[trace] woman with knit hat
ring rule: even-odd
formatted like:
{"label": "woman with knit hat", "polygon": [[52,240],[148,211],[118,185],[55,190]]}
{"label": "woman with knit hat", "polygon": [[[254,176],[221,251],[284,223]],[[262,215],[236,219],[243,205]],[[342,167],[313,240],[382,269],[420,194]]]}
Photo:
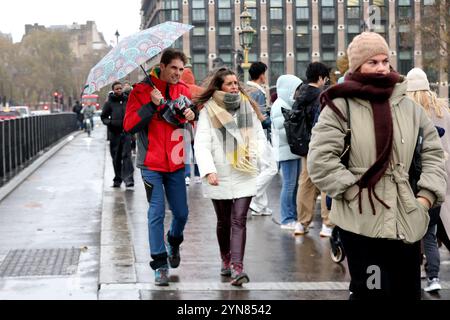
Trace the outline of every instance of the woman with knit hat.
{"label": "woman with knit hat", "polygon": [[[435,92],[431,91],[427,77],[424,71],[419,68],[414,68],[407,73],[407,95],[424,108],[427,115],[432,121],[434,125],[444,129],[445,133],[441,140],[443,148],[446,153],[446,159],[450,151],[450,113],[444,102],[438,99]],[[441,207],[432,208],[429,212],[430,220],[427,231],[423,239],[423,245],[426,258],[425,270],[427,279],[427,285],[423,290],[427,292],[434,292],[441,289],[439,278],[440,262],[440,258],[437,241],[437,225],[440,219],[444,222],[444,227],[450,235],[450,184],[447,185],[445,200]],[[450,177],[450,162],[446,161],[446,176]]]}
{"label": "woman with knit hat", "polygon": [[257,192],[258,158],[266,142],[266,138],[259,120],[251,104],[252,102],[247,94],[242,88],[235,73],[227,68],[220,68],[212,76],[210,82],[204,92],[193,101],[201,108],[195,140],[194,147],[200,174],[203,179],[203,192],[205,197],[211,199],[217,216],[217,223],[216,230],[222,262],[221,276],[231,277],[231,284],[237,286],[249,282],[249,277],[244,271],[243,264],[246,240],[246,228],[247,214],[252,198]]}
{"label": "woman with knit hat", "polygon": [[[354,38],[347,50],[349,61],[349,71],[343,83],[331,87],[321,95],[322,110],[318,122],[312,132],[307,164],[312,182],[334,199],[329,218],[339,229],[350,272],[350,299],[386,299],[390,298],[411,299],[420,299],[421,294],[420,281],[420,241],[426,232],[429,219],[428,210],[441,204],[444,200],[446,187],[446,175],[444,167],[444,153],[436,130],[422,108],[406,96],[407,83],[404,78],[392,69],[389,62],[389,48],[384,38],[374,32],[364,32]],[[418,194],[414,195],[408,180],[408,172],[415,149],[419,128],[423,128],[422,173],[418,182]],[[349,162],[343,165],[340,158],[345,146],[344,138],[349,127],[351,131]]]}

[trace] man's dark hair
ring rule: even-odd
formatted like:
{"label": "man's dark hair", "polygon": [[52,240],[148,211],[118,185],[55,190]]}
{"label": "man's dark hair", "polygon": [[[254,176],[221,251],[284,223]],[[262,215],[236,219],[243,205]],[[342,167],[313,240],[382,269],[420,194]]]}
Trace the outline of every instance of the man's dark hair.
{"label": "man's dark hair", "polygon": [[123,84],[119,81],[115,81],[112,85],[111,89],[112,88],[113,91],[115,89],[113,88],[117,85],[121,85]]}
{"label": "man's dark hair", "polygon": [[310,83],[315,83],[319,80],[319,76],[323,78],[328,77],[329,79],[329,74],[330,72],[328,67],[324,64],[320,62],[313,62],[308,65],[308,66],[306,70],[306,74],[307,82]]}
{"label": "man's dark hair", "polygon": [[253,63],[252,63],[248,71],[250,76],[251,80],[256,80],[263,74],[267,71],[267,66],[265,63],[261,62],[255,62]]}
{"label": "man's dark hair", "polygon": [[163,51],[161,58],[160,63],[166,65],[170,64],[172,60],[176,59],[180,59],[183,63],[185,65],[186,65],[188,61],[187,57],[182,51],[172,48],[167,48],[167,49]]}

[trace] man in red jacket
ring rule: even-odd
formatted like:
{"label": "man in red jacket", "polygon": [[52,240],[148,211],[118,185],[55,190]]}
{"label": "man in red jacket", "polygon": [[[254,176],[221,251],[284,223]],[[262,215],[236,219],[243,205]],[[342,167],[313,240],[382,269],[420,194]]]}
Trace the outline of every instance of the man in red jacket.
{"label": "man in red jacket", "polygon": [[[155,272],[155,284],[166,287],[169,283],[168,267],[177,268],[180,262],[179,247],[183,240],[183,232],[188,216],[188,210],[186,190],[184,178],[184,153],[183,130],[185,122],[195,120],[196,114],[189,101],[191,95],[188,86],[180,80],[187,60],[185,54],[177,50],[169,48],[163,52],[159,66],[152,69],[149,77],[134,87],[129,96],[124,121],[124,129],[131,134],[138,133],[138,142],[137,167],[140,168],[147,194],[149,204],[148,215],[148,220],[150,252],[152,259],[150,266]],[[167,235],[167,249],[164,239],[165,195],[173,214],[172,222]]]}

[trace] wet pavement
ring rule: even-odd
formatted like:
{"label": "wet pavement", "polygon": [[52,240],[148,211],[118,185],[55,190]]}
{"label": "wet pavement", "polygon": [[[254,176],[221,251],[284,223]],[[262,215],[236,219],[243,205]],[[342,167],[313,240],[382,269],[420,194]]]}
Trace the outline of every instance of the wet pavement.
{"label": "wet pavement", "polygon": [[[339,265],[331,261],[329,250],[329,239],[319,237],[321,223],[319,213],[315,218],[315,227],[305,236],[293,236],[291,231],[281,230],[278,224],[280,177],[276,176],[269,189],[270,206],[274,216],[248,216],[246,253],[244,263],[251,282],[240,288],[231,287],[229,279],[219,276],[220,260],[215,231],[216,220],[211,201],[203,197],[201,184],[192,183],[188,188],[190,215],[185,231],[185,241],[181,247],[181,266],[170,270],[171,283],[169,287],[158,287],[153,284],[153,273],[148,264],[150,257],[148,244],[147,217],[148,206],[139,170],[135,170],[135,191],[112,188],[113,169],[106,140],[106,129],[99,125],[90,139],[82,132],[46,162],[0,203],[0,299],[223,299],[326,300],[333,299],[344,300],[348,298],[348,285],[349,277],[345,261]],[[437,297],[424,293],[423,299],[450,299],[450,254],[442,248],[441,253],[441,279],[444,288]],[[46,261],[38,261],[36,249],[45,250],[49,257]],[[67,248],[80,255],[75,264],[67,255]],[[167,206],[166,231],[169,225],[171,214]]]}

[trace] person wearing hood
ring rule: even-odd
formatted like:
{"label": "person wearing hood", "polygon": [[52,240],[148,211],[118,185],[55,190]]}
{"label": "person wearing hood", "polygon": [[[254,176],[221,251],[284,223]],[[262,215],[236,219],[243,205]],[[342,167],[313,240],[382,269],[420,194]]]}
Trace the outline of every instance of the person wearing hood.
{"label": "person wearing hood", "polygon": [[117,81],[113,83],[112,87],[113,93],[108,96],[108,101],[104,104],[100,118],[104,125],[106,125],[108,129],[108,135],[110,143],[110,152],[113,163],[114,171],[113,188],[120,188],[123,181],[127,189],[134,188],[134,180],[133,176],[134,170],[133,164],[131,158],[131,144],[132,138],[130,134],[124,132],[123,123],[127,100],[127,96],[124,95],[122,91],[122,83]]}
{"label": "person wearing hood", "polygon": [[[184,135],[185,143],[185,182],[186,186],[189,186],[191,182],[191,164],[194,163],[194,182],[198,184],[201,183],[200,175],[196,161],[194,151],[194,135],[195,123],[186,123],[185,128],[185,137]],[[189,88],[191,92],[192,99],[194,99],[200,95],[205,89],[196,84],[195,77],[191,69],[191,68],[186,67],[180,79],[185,82]]]}
{"label": "person wearing hood", "polygon": [[[446,155],[446,176],[450,177],[450,164],[448,160],[448,155],[450,152],[450,112],[446,106],[444,101],[439,100],[434,92],[430,90],[429,82],[424,71],[419,68],[414,68],[407,73],[407,93],[410,98],[423,107],[426,113],[435,125],[445,130],[444,134],[441,139],[442,145]],[[426,259],[425,268],[427,281],[427,285],[424,289],[425,292],[435,292],[441,289],[439,277],[440,265],[440,257],[437,240],[437,225],[444,222],[444,226],[447,231],[447,235],[450,235],[450,184],[447,185],[445,200],[441,207],[436,207],[429,210],[430,220],[427,231],[423,239],[423,246]]]}
{"label": "person wearing hood", "polygon": [[[196,117],[195,108],[191,105],[186,105],[186,101],[191,97],[189,87],[180,79],[188,59],[184,53],[176,49],[168,48],[162,52],[159,66],[152,68],[150,75],[141,82],[135,85],[129,96],[124,121],[124,129],[131,134],[138,133],[138,148],[136,164],[140,169],[146,192],[149,206],[147,213],[148,219],[149,243],[151,259],[150,266],[154,271],[156,286],[169,286],[169,266],[176,269],[181,263],[180,246],[184,239],[184,229],[188,219],[187,193],[184,181],[184,142],[182,129],[187,121],[194,121]],[[165,197],[173,214],[169,230],[164,235],[165,203]]]}
{"label": "person wearing hood", "polygon": [[[317,121],[320,110],[319,97],[322,90],[329,80],[329,68],[321,62],[311,62],[306,69],[307,84],[302,86],[294,104],[291,110],[296,110],[305,109],[307,116],[305,121],[310,120],[307,127],[312,129]],[[312,183],[307,170],[307,157],[301,157],[302,169],[299,180],[299,185],[297,195],[297,199],[298,221],[295,227],[294,235],[302,235],[308,232],[310,224],[312,223],[315,211],[316,200],[321,191]],[[329,214],[326,204],[326,194],[322,194],[321,206],[322,228],[320,232],[320,236],[327,237],[331,237],[332,225],[328,218]]]}
{"label": "person wearing hood", "polygon": [[217,216],[217,223],[216,230],[222,262],[220,274],[231,278],[231,285],[239,286],[250,281],[244,269],[244,256],[246,240],[246,230],[247,214],[252,198],[257,192],[258,163],[266,139],[261,125],[251,100],[241,86],[235,73],[227,68],[220,68],[214,74],[204,93],[194,101],[201,108],[194,146],[201,177],[203,178],[203,188],[204,196],[211,199]]}
{"label": "person wearing hood", "polygon": [[276,89],[277,87],[277,98],[271,108],[272,132],[272,140],[275,159],[279,164],[282,174],[282,183],[280,201],[281,229],[294,230],[297,219],[297,213],[296,196],[298,188],[298,179],[300,171],[300,156],[294,154],[290,151],[290,147],[287,140],[286,131],[284,127],[284,123],[285,119],[282,112],[282,108],[290,110],[295,101],[294,97],[303,80],[293,75],[282,75],[277,80]]}
{"label": "person wearing hood", "polygon": [[[376,32],[364,32],[355,37],[348,47],[349,71],[343,83],[331,87],[322,93],[320,99],[323,108],[318,121],[314,127],[307,157],[308,172],[313,183],[333,198],[329,219],[337,226],[347,259],[350,276],[350,299],[386,299],[419,300],[421,296],[420,266],[421,258],[420,241],[427,231],[429,219],[428,210],[443,203],[447,186],[444,164],[444,153],[437,131],[422,107],[406,96],[407,81],[391,68],[389,60],[390,50],[386,40]],[[422,170],[417,186],[417,194],[412,190],[408,174],[416,147],[419,131],[423,131],[421,156]],[[348,161],[341,162],[348,127],[351,131],[351,138]]]}

